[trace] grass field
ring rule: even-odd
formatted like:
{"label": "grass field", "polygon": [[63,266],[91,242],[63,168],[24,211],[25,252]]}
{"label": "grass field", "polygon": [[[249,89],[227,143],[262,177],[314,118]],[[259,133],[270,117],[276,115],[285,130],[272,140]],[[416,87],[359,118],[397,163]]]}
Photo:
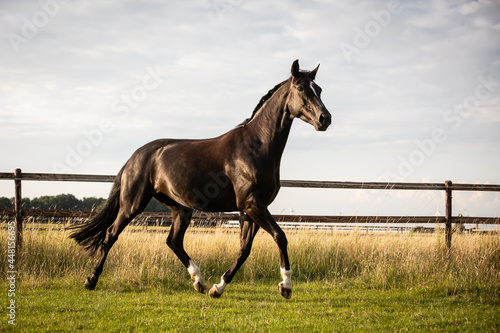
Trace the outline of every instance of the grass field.
{"label": "grass field", "polygon": [[[111,252],[96,291],[85,291],[82,283],[92,268],[92,261],[63,231],[26,228],[16,283],[16,327],[9,326],[6,315],[0,324],[0,331],[84,331],[143,332],[162,331],[310,331],[314,332],[407,331],[447,331],[494,332],[500,330],[500,235],[454,235],[451,252],[445,247],[443,234],[394,234],[338,233],[299,231],[287,232],[294,284],[292,300],[281,299],[276,286],[280,282],[278,249],[267,234],[260,232],[256,238],[252,254],[221,298],[215,300],[194,291],[188,273],[165,244],[166,233],[147,233],[138,226],[125,231]],[[197,263],[209,284],[216,283],[238,254],[239,236],[233,230],[192,228],[186,236],[186,249]],[[8,303],[6,278],[1,283],[3,305]],[[1,259],[2,275],[6,275],[7,255],[5,245]],[[0,243],[7,244],[7,230],[0,230]]]}

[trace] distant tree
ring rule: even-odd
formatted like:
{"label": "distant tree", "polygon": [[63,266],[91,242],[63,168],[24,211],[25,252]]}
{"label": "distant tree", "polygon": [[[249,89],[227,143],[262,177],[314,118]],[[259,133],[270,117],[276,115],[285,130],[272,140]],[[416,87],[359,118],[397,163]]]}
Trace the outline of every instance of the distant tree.
{"label": "distant tree", "polygon": [[14,208],[13,198],[11,199],[4,197],[0,197],[0,208],[5,209],[10,209]]}
{"label": "distant tree", "polygon": [[[22,208],[30,208],[31,206],[31,199],[29,198],[22,198],[21,202]],[[11,200],[13,204],[13,206],[15,201],[13,197]]]}
{"label": "distant tree", "polygon": [[80,206],[80,200],[75,197],[74,195],[70,194],[62,194],[55,196],[55,207],[53,208],[59,209],[63,209],[78,210]]}
{"label": "distant tree", "polygon": [[80,201],[74,195],[70,194],[62,194],[55,196],[43,196],[32,199],[30,205],[31,208],[44,209],[63,209],[78,210],[80,205]]}
{"label": "distant tree", "polygon": [[154,199],[149,202],[144,211],[147,212],[168,212],[169,210],[166,206],[155,199]]}
{"label": "distant tree", "polygon": [[55,205],[54,201],[53,196],[42,196],[40,197],[36,197],[32,199],[31,200],[30,205],[26,208],[42,209],[46,209],[55,208],[54,205]]}
{"label": "distant tree", "polygon": [[86,210],[99,209],[97,208],[103,207],[102,206],[106,200],[107,199],[102,198],[90,197],[84,197],[80,202],[79,209],[82,210]]}
{"label": "distant tree", "polygon": [[[23,198],[22,201],[23,208],[42,209],[57,209],[80,210],[93,210],[91,209],[100,210],[104,205],[107,199],[94,197],[84,197],[83,199],[79,199],[71,194],[61,194],[54,196],[44,196],[36,197],[32,199],[28,198]],[[145,210],[147,212],[169,212],[168,208],[155,199],[150,201]],[[0,208],[14,208],[14,198],[0,197]]]}

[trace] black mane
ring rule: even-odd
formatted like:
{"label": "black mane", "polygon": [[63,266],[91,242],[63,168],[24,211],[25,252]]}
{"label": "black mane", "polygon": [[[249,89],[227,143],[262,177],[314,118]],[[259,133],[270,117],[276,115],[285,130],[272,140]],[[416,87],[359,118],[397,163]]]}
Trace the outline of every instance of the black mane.
{"label": "black mane", "polygon": [[279,88],[285,84],[288,80],[286,80],[276,85],[275,87],[268,91],[268,93],[262,97],[257,105],[254,110],[250,118],[245,119],[242,123],[236,126],[236,128],[240,127],[244,127],[252,120],[256,113],[264,104],[267,100],[271,98],[271,97]]}

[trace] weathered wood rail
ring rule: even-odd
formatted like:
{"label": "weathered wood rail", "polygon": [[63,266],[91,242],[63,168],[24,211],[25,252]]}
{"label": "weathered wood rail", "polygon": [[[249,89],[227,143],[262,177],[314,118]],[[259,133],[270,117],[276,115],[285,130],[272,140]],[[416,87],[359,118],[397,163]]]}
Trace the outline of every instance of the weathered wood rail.
{"label": "weathered wood rail", "polygon": [[[391,216],[327,216],[305,215],[273,215],[278,222],[342,223],[445,223],[446,246],[451,247],[452,225],[454,218],[452,214],[452,191],[491,191],[500,192],[500,185],[484,184],[455,184],[448,180],[443,183],[413,183],[391,182],[364,182],[328,181],[281,180],[281,187],[310,188],[348,189],[393,190],[422,190],[445,191],[446,195],[446,213],[444,217],[426,216],[406,216],[401,217]],[[60,174],[48,173],[22,173],[21,169],[16,169],[14,173],[0,173],[0,180],[13,180],[15,184],[15,209],[0,209],[0,215],[14,215],[16,223],[16,244],[21,245],[22,237],[23,217],[28,216],[71,217],[89,217],[94,213],[89,211],[75,211],[28,209],[22,209],[22,190],[21,181],[58,181],[81,182],[114,182],[115,176],[111,175]],[[459,223],[494,224],[499,224],[499,217],[459,217]],[[194,215],[193,220],[213,217],[222,220],[238,220],[238,214],[230,213],[221,213],[216,215],[202,212]],[[170,219],[170,213],[154,213],[148,212],[140,215],[161,219]]]}

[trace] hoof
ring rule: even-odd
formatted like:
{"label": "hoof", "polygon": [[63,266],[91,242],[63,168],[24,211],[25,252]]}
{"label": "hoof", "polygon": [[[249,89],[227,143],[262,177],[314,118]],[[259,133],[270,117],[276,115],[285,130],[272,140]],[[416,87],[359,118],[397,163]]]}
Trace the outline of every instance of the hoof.
{"label": "hoof", "polygon": [[209,296],[212,298],[220,298],[222,294],[218,292],[216,285],[214,284],[211,288],[209,292]]}
{"label": "hoof", "polygon": [[206,294],[207,290],[206,286],[203,284],[199,282],[195,282],[193,285],[194,289],[198,292],[204,294]]}
{"label": "hoof", "polygon": [[97,284],[97,279],[89,277],[87,277],[86,281],[84,283],[85,288],[88,290],[94,290]]}
{"label": "hoof", "polygon": [[281,295],[282,296],[286,299],[291,299],[292,289],[284,287],[282,287],[284,286],[280,283],[278,287],[279,291]]}

